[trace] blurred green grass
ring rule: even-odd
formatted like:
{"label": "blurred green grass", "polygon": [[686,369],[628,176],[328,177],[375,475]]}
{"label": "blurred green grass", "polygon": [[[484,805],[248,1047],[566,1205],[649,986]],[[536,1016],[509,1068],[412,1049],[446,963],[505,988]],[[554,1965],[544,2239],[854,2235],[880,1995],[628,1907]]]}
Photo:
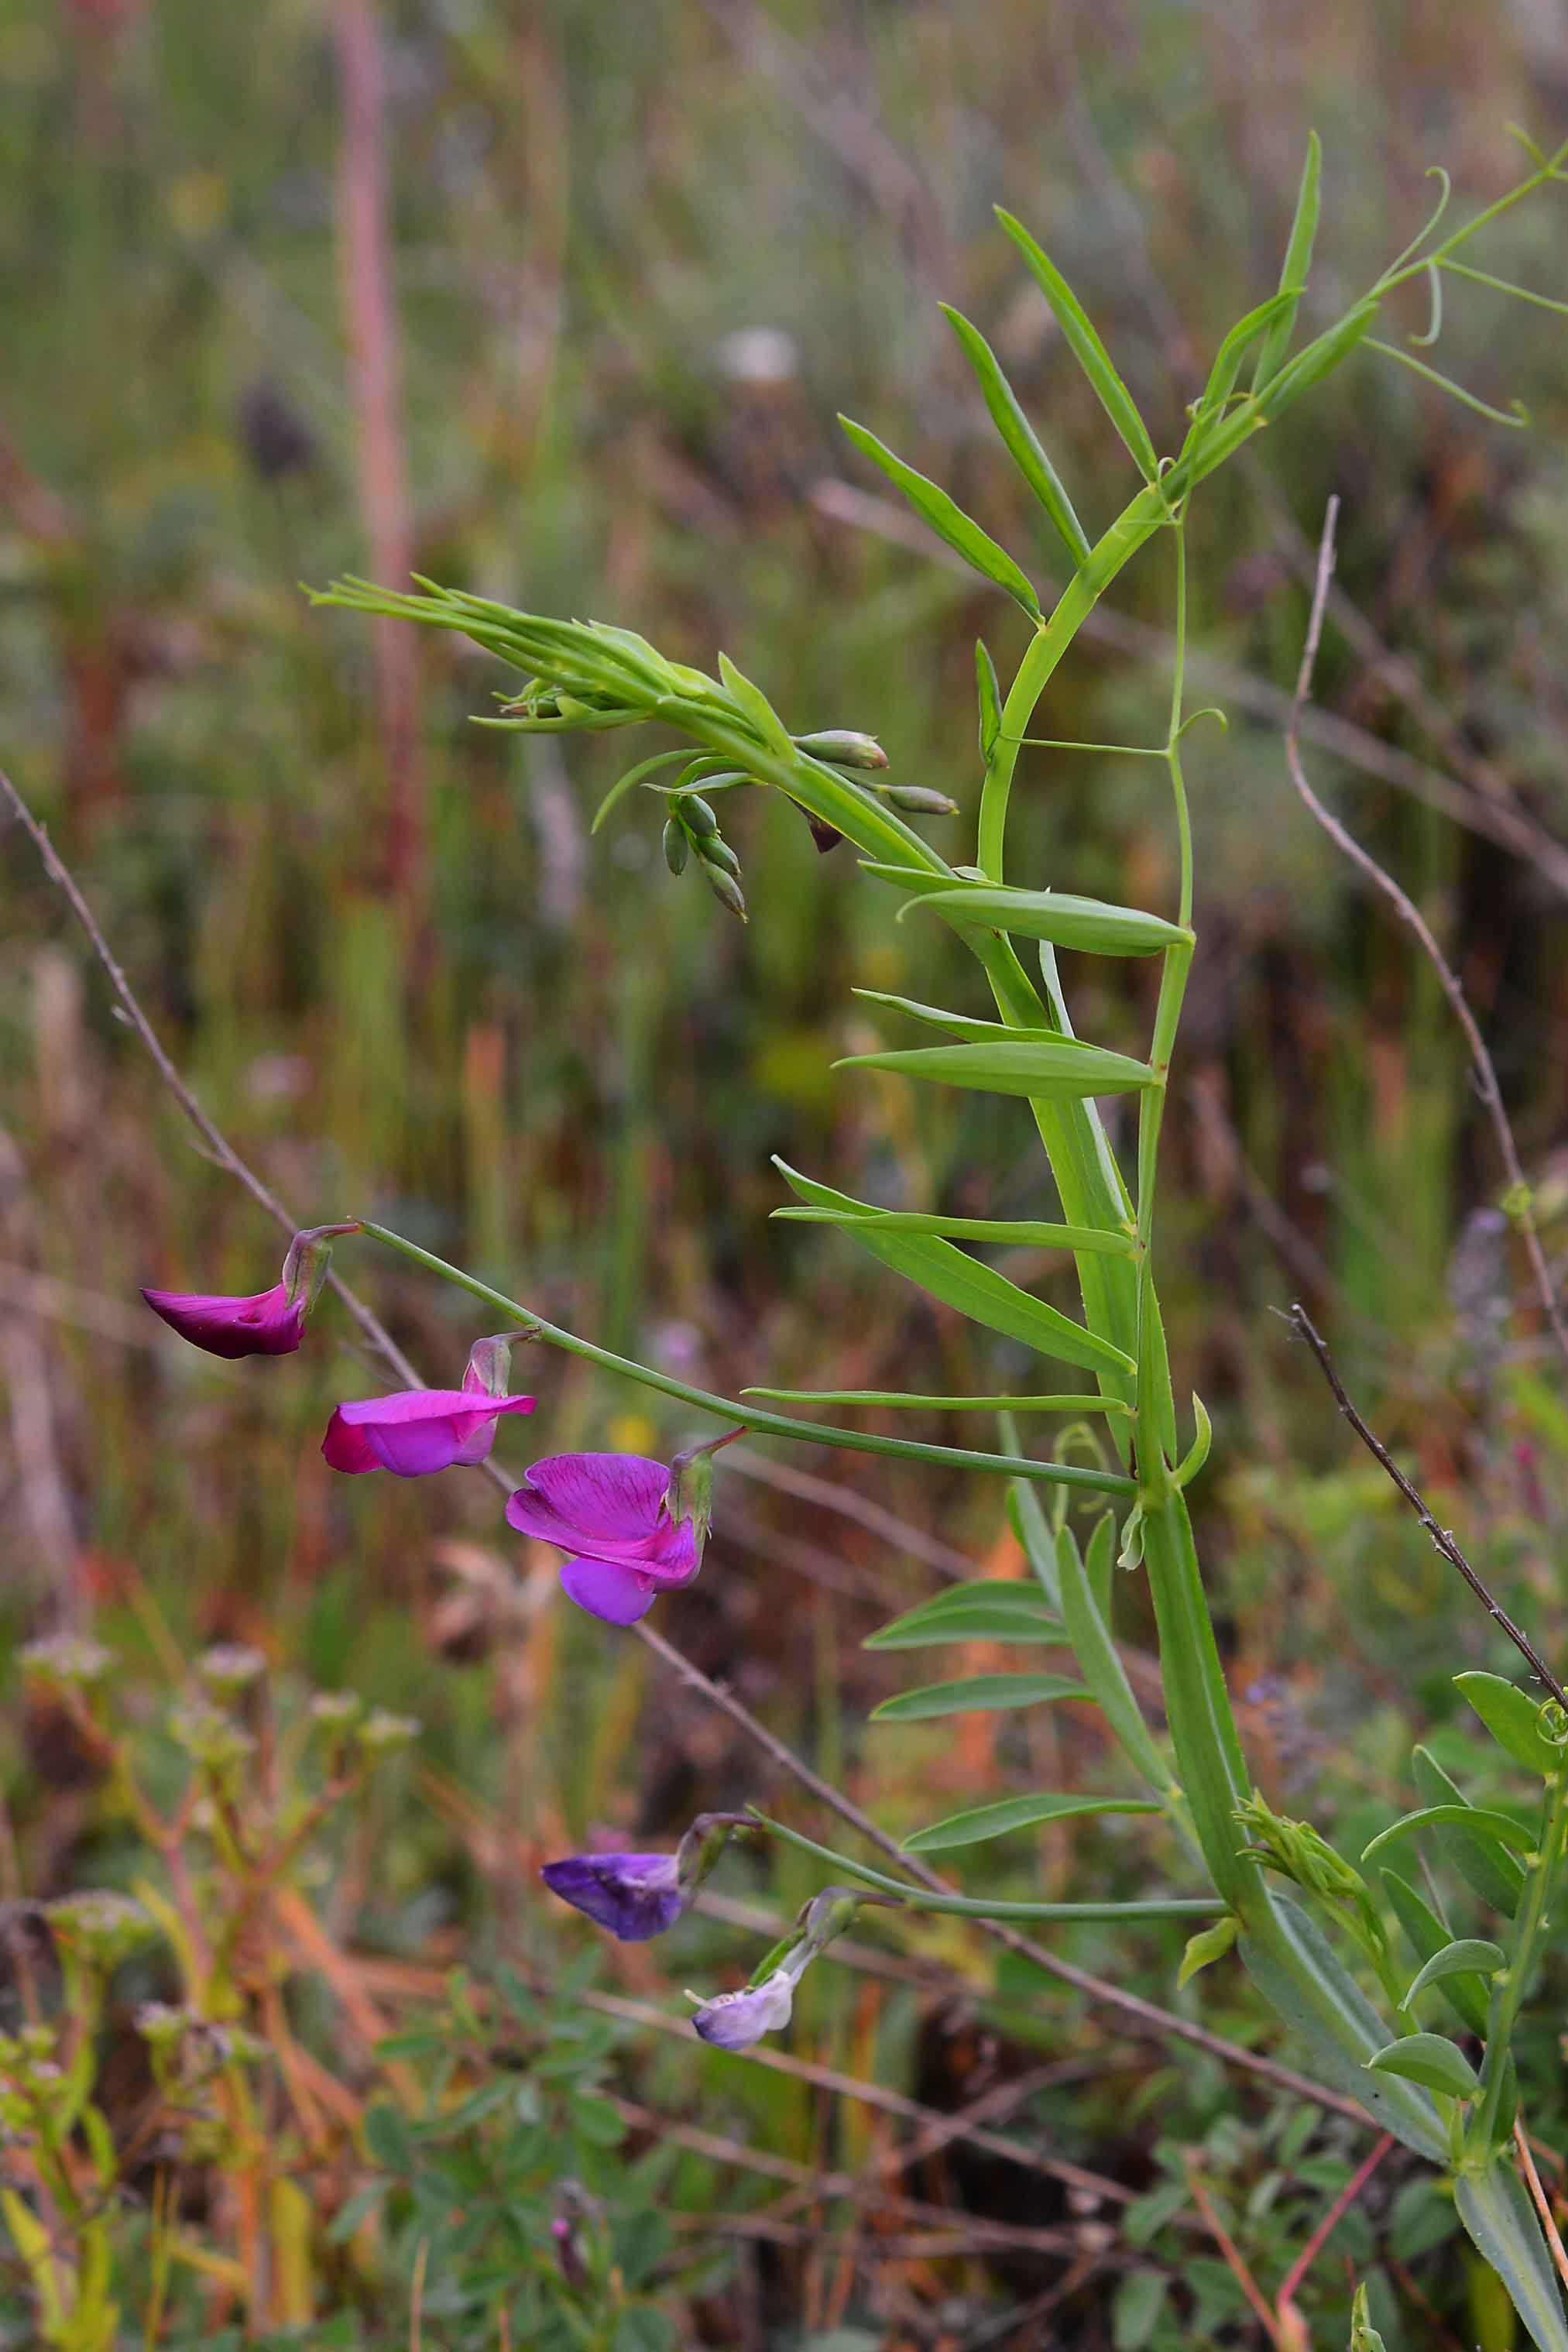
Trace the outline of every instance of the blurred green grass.
{"label": "blurred green grass", "polygon": [[[831,1076],[866,1028],[854,982],[939,999],[950,950],[820,857],[789,810],[735,808],[754,920],[746,931],[663,871],[653,826],[634,812],[590,842],[587,815],[618,771],[618,745],[489,737],[465,724],[504,681],[477,656],[420,643],[423,830],[411,880],[387,887],[388,781],[368,635],[296,584],[369,563],[337,234],[341,131],[324,12],[281,1],[249,18],[183,0],[0,12],[0,258],[16,331],[0,362],[0,698],[5,761],[46,817],[198,1095],[239,1147],[310,1218],[367,1208],[609,1344],[654,1354],[721,1389],[749,1380],[984,1388],[1019,1368],[936,1325],[828,1234],[768,1226],[773,1150],[852,1190],[970,1213],[1048,1213],[1015,1107],[920,1102]],[[1021,556],[1051,560],[935,307],[939,293],[996,339],[1090,521],[1115,507],[1127,468],[989,219],[994,199],[1061,257],[1149,412],[1168,436],[1218,331],[1271,283],[1308,126],[1324,136],[1323,307],[1413,233],[1431,161],[1482,201],[1513,173],[1510,118],[1552,137],[1568,81],[1526,12],[1468,24],[1437,0],[1254,18],[1159,4],[384,9],[390,231],[420,569],[538,608],[620,619],[706,664],[716,644],[763,681],[793,725],[857,725],[882,735],[895,774],[952,791],[972,821],[972,643],[1015,655],[1016,618],[909,542],[832,423],[837,407],[939,477]],[[1187,1088],[1172,1109],[1162,1246],[1174,1357],[1217,1412],[1221,1443],[1203,1497],[1235,1680],[1267,1771],[1312,1769],[1316,1800],[1355,1810],[1402,1785],[1405,1736],[1453,1714],[1448,1675],[1503,1663],[1417,1531],[1346,1459],[1313,1371],[1268,1315],[1304,1280],[1378,1422],[1484,1547],[1550,1654],[1568,1449],[1520,1265],[1480,1246],[1456,1303],[1456,1250],[1500,1180],[1438,992],[1290,794],[1275,719],[1194,736],[1191,782],[1201,848]],[[9,1640],[120,1601],[131,1562],[184,1644],[238,1635],[426,1722],[428,1761],[502,1809],[521,1853],[613,1822],[666,1840],[695,1806],[757,1786],[744,1753],[587,1623],[530,1618],[522,1642],[499,1594],[511,1562],[486,1490],[333,1491],[315,1445],[332,1399],[379,1377],[340,1320],[282,1375],[212,1367],[142,1328],[141,1281],[249,1289],[269,1278],[274,1236],[190,1148],[17,836],[0,872],[1,1253],[13,1571],[0,1601]],[[1192,537],[1201,650],[1287,690],[1307,592],[1298,538],[1343,499],[1341,584],[1419,677],[1448,736],[1332,627],[1318,685],[1324,704],[1463,793],[1568,835],[1557,655],[1568,600],[1561,322],[1451,299],[1443,364],[1492,400],[1521,394],[1534,435],[1506,435],[1361,361],[1281,431],[1251,475],[1214,486]],[[991,1754],[861,1733],[862,1706],[897,1685],[857,1653],[879,1606],[833,1583],[868,1580],[884,1612],[927,1590],[931,1571],[855,1524],[749,1479],[722,1484],[719,1534],[671,1630],[892,1826],[948,1810]],[[1548,873],[1352,764],[1314,754],[1324,786],[1421,899],[1464,970],[1547,1211],[1559,1208],[1564,1070],[1561,897]],[[1172,880],[1163,815],[1140,762],[1038,753],[1022,773],[1019,870],[1160,904]],[[1145,738],[1160,723],[1159,667],[1114,644],[1069,666],[1048,706],[1051,733]],[[529,1433],[539,1451],[607,1443],[667,1448],[680,1417],[552,1361]],[[415,1807],[390,1837],[388,1887],[488,1935],[497,1889]],[[978,1558],[997,1538],[999,1497],[881,1465],[825,1466],[916,1527]],[[355,1264],[399,1335],[434,1378],[460,1363],[472,1327],[399,1272]],[[1498,240],[1488,266],[1560,293],[1561,218],[1547,204]],[[1072,973],[1082,1028],[1119,1045],[1148,1003],[1089,970]],[[68,1874],[50,1803],[12,1736],[23,1850]],[[1095,1766],[1092,1735],[1047,1732],[1008,1767]],[[1159,629],[1168,610],[1157,562],[1131,573],[1119,611]],[[1059,1892],[1088,1865],[1047,1843],[1036,1876]]]}

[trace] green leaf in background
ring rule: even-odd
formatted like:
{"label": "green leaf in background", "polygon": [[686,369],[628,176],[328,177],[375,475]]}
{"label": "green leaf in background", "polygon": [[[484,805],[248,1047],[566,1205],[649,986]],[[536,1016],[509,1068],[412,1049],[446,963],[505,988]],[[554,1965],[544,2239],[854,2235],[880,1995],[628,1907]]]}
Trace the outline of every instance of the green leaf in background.
{"label": "green leaf in background", "polygon": [[1076,570],[1082,566],[1091,552],[1090,543],[1066,491],[988,342],[974,325],[955,309],[945,303],[938,306],[953,329],[978,380],[989,413],[1015,464],[1045,510]]}
{"label": "green leaf in background", "polygon": [[976,640],[976,660],[979,750],[982,763],[988,766],[1002,724],[1002,703],[999,684],[993,660],[983,640]]}
{"label": "green leaf in background", "polygon": [[852,1212],[843,1227],[874,1255],[936,1299],[976,1321],[1044,1354],[1093,1369],[1127,1373],[1134,1369],[1132,1360],[1113,1345],[941,1239],[887,1234],[866,1226],[866,1205],[800,1174],[776,1156],[773,1163],[801,1199],[810,1204]]}
{"label": "green leaf in background", "polygon": [[994,884],[953,884],[935,876],[919,895],[933,911],[957,927],[995,929],[1007,934],[1048,941],[1057,947],[1120,957],[1155,954],[1172,945],[1192,945],[1191,932],[1145,910],[1113,905],[1065,892],[1016,889]]}
{"label": "green leaf in background", "polygon": [[893,1696],[872,1710],[870,1721],[923,1720],[961,1713],[1003,1711],[1068,1699],[1084,1699],[1091,1696],[1084,1684],[1057,1674],[1019,1674],[986,1675],[914,1689]]}
{"label": "green leaf in background", "polygon": [[1420,1992],[1444,1979],[1465,1975],[1490,1977],[1506,1965],[1508,1958],[1500,1946],[1483,1939],[1461,1938],[1446,1945],[1427,1959],[1407,1989],[1404,2005],[1407,2006]]}
{"label": "green leaf in background", "polygon": [[1508,1679],[1478,1670],[1455,1675],[1454,1682],[1501,1748],[1526,1769],[1548,1779],[1563,1768],[1565,1749],[1554,1745],[1540,1728],[1541,1704]]}
{"label": "green leaf in background", "polygon": [[955,503],[948,494],[898,457],[865,428],[841,415],[840,423],[852,444],[887,476],[925,523],[977,572],[1010,594],[1037,625],[1044,618],[1038,593],[1017,562]]}
{"label": "green leaf in background", "polygon": [[1353,2305],[1351,2330],[1348,2352],[1386,2352],[1385,2339],[1372,2324],[1369,2312],[1366,2285],[1363,2284],[1357,2286]]}
{"label": "green leaf in background", "polygon": [[[1406,1937],[1423,1962],[1451,1948],[1449,1931],[1421,1894],[1390,1868],[1380,1870],[1382,1886]],[[1489,2003],[1486,1983],[1480,1976],[1443,1977],[1436,1980],[1438,1993],[1470,2031],[1484,2036],[1488,2025]]]}
{"label": "green leaf in background", "polygon": [[1062,1795],[1038,1795],[1008,1800],[957,1813],[902,1841],[906,1853],[932,1853],[976,1843],[1051,1821],[1110,1814],[1152,1814],[1160,1812],[1160,1806],[1147,1800],[1092,1798]]}
{"label": "green leaf in background", "polygon": [[1165,2315],[1170,2284],[1166,2273],[1147,2268],[1130,2270],[1118,2284],[1112,2305],[1113,2345],[1115,2352],[1146,2352]]}
{"label": "green leaf in background", "polygon": [[1316,131],[1309,132],[1308,148],[1280,278],[1280,291],[1291,299],[1272,321],[1259,356],[1252,384],[1253,393],[1260,393],[1280,371],[1290,344],[1300,291],[1304,288],[1310,269],[1320,212],[1322,149]]}
{"label": "green leaf in background", "polygon": [[1379,1832],[1362,1852],[1363,1863],[1392,1843],[1430,1829],[1462,1826],[1467,1835],[1520,1852],[1530,1852],[1534,1833],[1504,1813],[1490,1809],[1469,1806],[1462,1801],[1437,1803],[1406,1815]]}
{"label": "green leaf in background", "polygon": [[[1464,1825],[1462,1811],[1458,1824],[1437,1829],[1434,1838],[1435,1848],[1480,1899],[1511,1918],[1515,1912],[1524,1885],[1522,1870],[1511,1853],[1470,1832]],[[1427,1748],[1417,1745],[1412,1753],[1413,1773],[1418,1793],[1428,1806],[1452,1802],[1465,1810],[1467,1802],[1458,1788]]]}
{"label": "green leaf in background", "polygon": [[1239,1930],[1237,1919],[1228,1914],[1210,1927],[1195,1934],[1186,1946],[1177,1976],[1177,1989],[1182,1989],[1202,1969],[1225,1956],[1235,1944]]}
{"label": "green leaf in background", "polygon": [[1040,1591],[1030,1584],[1000,1580],[979,1580],[956,1585],[921,1603],[865,1639],[862,1647],[883,1650],[931,1646],[940,1642],[986,1640],[1062,1643],[1062,1624]]}
{"label": "green leaf in background", "polygon": [[1047,299],[1069,345],[1146,481],[1154,483],[1159,471],[1155,451],[1137,408],[1091,321],[1061,273],[1026,229],[1009,214],[998,206],[997,218],[1019,248]]}
{"label": "green leaf in background", "polygon": [[842,1057],[831,1066],[837,1069],[873,1069],[976,1090],[1036,1100],[1084,1100],[1109,1094],[1136,1092],[1157,1082],[1146,1063],[1047,1031],[1009,1030],[993,1042],[904,1049]]}
{"label": "green leaf in background", "polygon": [[1479,2078],[1458,2046],[1441,2036],[1421,2032],[1397,2040],[1375,2053],[1366,2063],[1369,2069],[1399,2076],[1437,2092],[1462,2098],[1473,2097],[1480,2088]]}

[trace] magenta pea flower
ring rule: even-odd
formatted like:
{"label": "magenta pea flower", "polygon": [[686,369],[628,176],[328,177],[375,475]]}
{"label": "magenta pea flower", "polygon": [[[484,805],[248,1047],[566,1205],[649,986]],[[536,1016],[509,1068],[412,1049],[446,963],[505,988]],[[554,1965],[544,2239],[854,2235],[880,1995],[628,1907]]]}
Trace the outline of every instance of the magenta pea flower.
{"label": "magenta pea flower", "polygon": [[402,1477],[425,1475],[455,1465],[474,1465],[486,1460],[493,1445],[496,1422],[502,1415],[532,1412],[534,1398],[507,1394],[509,1337],[478,1340],[471,1352],[461,1390],[410,1390],[339,1405],[332,1414],[320,1450],[330,1467],[351,1475],[384,1469]]}
{"label": "magenta pea flower", "polygon": [[576,1907],[622,1941],[642,1942],[663,1933],[683,1916],[716,1864],[730,1835],[755,1827],[747,1816],[714,1813],[697,1816],[673,1855],[611,1853],[570,1857],[543,1865],[540,1874],[554,1894]]}
{"label": "magenta pea flower", "polygon": [[611,1624],[630,1625],[643,1617],[660,1592],[687,1585],[698,1572],[711,1517],[712,1454],[742,1432],[737,1432],[676,1456],[669,1466],[639,1455],[591,1453],[549,1457],[533,1465],[505,1507],[507,1522],[518,1532],[573,1554],[560,1571],[563,1589],[576,1604]]}
{"label": "magenta pea flower", "polygon": [[305,1321],[326,1279],[331,1237],[360,1230],[355,1223],[341,1223],[297,1233],[286,1256],[279,1282],[270,1290],[249,1297],[172,1293],[144,1287],[143,1299],[172,1328],[196,1346],[225,1359],[295,1352],[300,1346]]}

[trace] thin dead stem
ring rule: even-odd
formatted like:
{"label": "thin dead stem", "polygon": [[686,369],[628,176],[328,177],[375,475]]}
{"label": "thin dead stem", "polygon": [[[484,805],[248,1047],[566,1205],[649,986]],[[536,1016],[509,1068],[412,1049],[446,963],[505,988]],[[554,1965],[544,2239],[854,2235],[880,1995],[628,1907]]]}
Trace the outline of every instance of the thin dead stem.
{"label": "thin dead stem", "polygon": [[1415,934],[1436,973],[1469,1047],[1481,1099],[1487,1110],[1509,1181],[1508,1209],[1521,1234],[1542,1305],[1563,1357],[1568,1360],[1568,1331],[1537,1230],[1531,1198],[1494,1065],[1459,981],[1421,913],[1400,885],[1320,801],[1305,775],[1300,746],[1302,716],[1308,701],[1335,559],[1335,530],[1339,503],[1336,494],[1328,502],[1319,551],[1311,614],[1285,743],[1287,763],[1296,790],[1312,816],[1333,841],[1385,897]]}

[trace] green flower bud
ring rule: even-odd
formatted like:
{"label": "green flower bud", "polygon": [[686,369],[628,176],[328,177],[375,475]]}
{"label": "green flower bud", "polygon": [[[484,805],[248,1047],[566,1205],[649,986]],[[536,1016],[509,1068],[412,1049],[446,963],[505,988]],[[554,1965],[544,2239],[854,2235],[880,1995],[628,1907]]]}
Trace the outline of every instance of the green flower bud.
{"label": "green flower bud", "polygon": [[673,815],[665,821],[663,832],[663,848],[666,865],[673,875],[679,876],[685,869],[687,863],[691,837],[677,817]]}
{"label": "green flower bud", "polygon": [[825,730],[794,739],[799,749],[814,757],[837,764],[862,770],[883,770],[888,766],[887,753],[874,738],[859,731],[844,730]]}
{"label": "green flower bud", "polygon": [[959,804],[949,796],[935,789],[905,784],[879,784],[876,789],[881,795],[894,805],[910,813],[934,814],[956,814]]}
{"label": "green flower bud", "polygon": [[675,796],[682,820],[692,837],[699,841],[716,835],[718,830],[718,821],[710,804],[695,792],[686,792]]}
{"label": "green flower bud", "polygon": [[710,866],[717,866],[732,876],[738,877],[741,868],[738,857],[728,844],[717,833],[699,841],[697,845],[699,856]]}
{"label": "green flower bud", "polygon": [[744,922],[747,920],[746,903],[743,893],[734,877],[718,865],[705,861],[702,868],[705,878],[715,896]]}

